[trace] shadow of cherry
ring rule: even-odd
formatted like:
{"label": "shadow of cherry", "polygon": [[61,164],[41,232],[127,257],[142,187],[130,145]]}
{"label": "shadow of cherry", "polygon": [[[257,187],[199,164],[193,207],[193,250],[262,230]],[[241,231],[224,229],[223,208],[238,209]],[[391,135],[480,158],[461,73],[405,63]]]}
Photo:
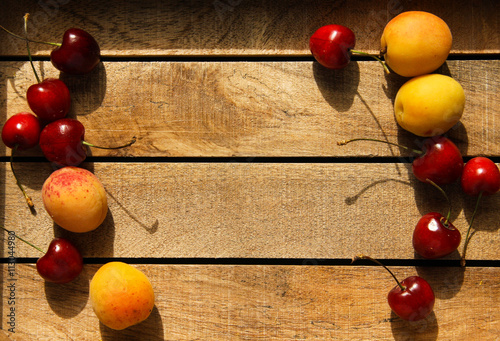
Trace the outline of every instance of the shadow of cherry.
{"label": "shadow of cherry", "polygon": [[50,307],[55,314],[63,318],[71,318],[77,316],[85,307],[87,303],[89,295],[89,282],[93,274],[85,264],[82,271],[78,277],[69,283],[62,284],[52,283],[46,281],[44,286],[46,299]]}
{"label": "shadow of cherry", "polygon": [[100,107],[105,97],[107,85],[107,79],[105,65],[102,61],[89,74],[83,75],[71,75],[64,73],[60,73],[59,79],[65,83],[70,91],[71,95],[71,108],[68,117],[75,118],[78,116],[84,116],[92,113]]}
{"label": "shadow of cherry", "polygon": [[[433,290],[437,299],[450,299],[456,296],[461,289],[464,282],[464,278],[465,268],[459,266],[453,267],[429,267],[421,266],[416,268],[418,275],[423,278],[429,283]],[[447,257],[455,259],[461,259],[457,250]]]}
{"label": "shadow of cherry", "polygon": [[418,321],[406,321],[401,319],[393,312],[391,312],[391,327],[394,340],[399,341],[413,341],[424,340],[428,341],[437,340],[439,329],[436,316],[434,312],[428,315],[425,319]]}
{"label": "shadow of cherry", "polygon": [[324,98],[330,106],[339,112],[347,112],[352,106],[355,97],[358,93],[358,87],[360,78],[359,65],[355,62],[350,62],[345,68],[337,70],[327,69],[314,60],[312,65],[314,78],[321,93]]}

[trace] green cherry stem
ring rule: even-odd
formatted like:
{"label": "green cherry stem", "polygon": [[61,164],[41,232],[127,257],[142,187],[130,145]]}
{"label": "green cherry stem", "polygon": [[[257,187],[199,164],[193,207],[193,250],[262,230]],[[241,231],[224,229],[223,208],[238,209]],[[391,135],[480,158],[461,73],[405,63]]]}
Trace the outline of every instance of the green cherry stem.
{"label": "green cherry stem", "polygon": [[442,193],[442,194],[445,198],[448,204],[448,212],[444,222],[442,223],[446,226],[444,227],[448,227],[448,225],[451,215],[451,201],[450,201],[448,196],[444,190],[438,185],[431,180],[430,179],[426,179],[426,183],[427,182],[432,185]]}
{"label": "green cherry stem", "polygon": [[365,52],[351,49],[350,51],[351,53],[360,55],[367,56],[373,58],[379,62],[383,67],[384,69],[387,74],[390,74],[390,71],[385,62],[381,60],[381,59],[379,56]]}
{"label": "green cherry stem", "polygon": [[41,83],[41,81],[35,68],[33,62],[32,56],[30,50],[28,36],[28,31],[27,26],[29,15],[29,13],[26,13],[24,17],[24,29],[26,37],[26,43],[27,51],[29,59],[31,66],[36,78],[38,83]]}
{"label": "green cherry stem", "polygon": [[469,242],[475,232],[475,231],[471,233],[472,226],[482,197],[483,192],[480,192],[477,199],[474,211],[473,212],[469,226],[466,235],[464,243],[464,246],[461,259],[461,266],[464,267],[466,263],[466,253]]}
{"label": "green cherry stem", "polygon": [[85,141],[82,142],[84,145],[95,148],[102,149],[118,149],[125,148],[130,146],[136,142],[136,137],[134,136],[131,141],[126,144],[121,146],[111,147],[107,147],[97,146]]}
{"label": "green cherry stem", "polygon": [[10,157],[10,164],[11,170],[13,174],[16,181],[17,186],[19,187],[23,194],[30,209],[33,209],[34,207],[33,201],[32,200],[25,191],[24,188],[20,182],[19,183],[18,177],[14,169],[13,164],[13,157],[14,151],[16,151],[18,147],[18,145],[15,145]]}
{"label": "green cherry stem", "polygon": [[31,243],[24,239],[20,237],[13,231],[11,231],[2,226],[0,226],[3,230],[10,234],[13,233],[15,237],[27,244],[34,248],[43,253],[45,253],[45,251]]}
{"label": "green cherry stem", "polygon": [[338,141],[336,145],[343,146],[349,143],[357,141],[365,141],[378,142],[395,146],[402,148],[406,150],[412,151],[412,152],[420,155],[424,154],[424,152],[420,150],[413,149],[399,144],[388,141],[378,140],[380,139],[364,138],[353,138],[355,139],[344,140]]}
{"label": "green cherry stem", "polygon": [[406,288],[401,284],[397,278],[390,269],[383,264],[379,261],[371,257],[363,255],[356,255],[352,260],[351,264],[358,260],[362,259],[366,259],[371,261],[381,266],[387,270],[391,275],[394,279],[399,287],[402,291],[406,290]]}
{"label": "green cherry stem", "polygon": [[27,40],[33,43],[36,43],[50,45],[59,47],[63,44],[59,43],[47,42],[30,39],[21,36],[11,31],[4,27],[5,26],[0,25],[0,29],[13,36],[19,39],[23,40]]}

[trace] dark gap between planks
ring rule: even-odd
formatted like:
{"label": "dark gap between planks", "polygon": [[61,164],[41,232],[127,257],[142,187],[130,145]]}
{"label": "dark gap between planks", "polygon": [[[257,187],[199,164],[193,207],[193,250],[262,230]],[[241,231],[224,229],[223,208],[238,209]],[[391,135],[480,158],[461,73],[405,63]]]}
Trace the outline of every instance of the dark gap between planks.
{"label": "dark gap between planks", "polygon": [[[337,258],[333,259],[313,259],[291,258],[172,258],[150,257],[135,258],[135,257],[91,257],[83,259],[85,264],[102,264],[113,261],[119,261],[131,264],[152,265],[239,265],[290,266],[379,266],[368,260],[359,260],[352,264],[352,259]],[[416,259],[379,259],[385,266],[424,267],[460,267],[460,259],[438,259],[434,260]],[[467,267],[500,267],[500,260],[467,260]],[[16,264],[34,264],[39,258],[23,257],[14,259]],[[0,264],[6,264],[12,262],[11,258],[0,258]]]}

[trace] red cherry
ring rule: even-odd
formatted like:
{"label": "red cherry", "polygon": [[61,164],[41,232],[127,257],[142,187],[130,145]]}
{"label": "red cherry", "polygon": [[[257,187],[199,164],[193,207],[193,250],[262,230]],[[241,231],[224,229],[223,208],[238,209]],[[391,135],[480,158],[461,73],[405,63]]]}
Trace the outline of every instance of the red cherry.
{"label": "red cherry", "polygon": [[424,279],[418,276],[410,276],[402,281],[389,292],[388,297],[388,303],[394,313],[404,320],[413,321],[421,320],[428,316],[432,312],[435,302],[435,295],[429,283]]}
{"label": "red cherry", "polygon": [[457,249],[461,241],[461,235],[459,230],[441,214],[436,212],[432,212],[425,215],[418,221],[413,234],[413,246],[416,252],[423,257],[429,259],[433,259],[443,257],[451,253]]}
{"label": "red cherry", "polygon": [[397,284],[394,288],[390,290],[387,297],[388,303],[392,311],[402,319],[410,321],[415,321],[423,319],[429,315],[433,310],[435,302],[435,295],[429,283],[424,279],[418,276],[411,276],[399,282],[395,275],[387,267],[377,260],[367,256],[360,255],[353,258],[353,262],[360,259],[367,259],[385,268],[395,280]]}
{"label": "red cherry", "polygon": [[128,143],[124,145],[115,147],[102,147],[94,145],[84,141],[85,128],[82,123],[75,119],[67,118],[63,118],[47,124],[40,134],[40,147],[45,157],[50,161],[60,167],[69,166],[77,166],[86,159],[87,153],[86,146],[102,149],[119,149],[129,146],[136,142],[135,137]]}
{"label": "red cherry", "polygon": [[416,178],[423,182],[433,182],[439,186],[455,182],[461,175],[463,168],[463,159],[459,150],[453,142],[444,136],[437,136],[428,138],[423,141],[423,150],[416,150],[391,142],[367,138],[359,138],[348,140],[339,141],[337,145],[344,145],[354,141],[368,141],[379,142],[397,146],[404,149],[411,150],[419,156],[414,159],[412,166],[412,171]]}
{"label": "red cherry", "polygon": [[310,50],[315,59],[323,66],[330,69],[340,69],[346,67],[349,63],[353,53],[366,56],[369,56],[381,63],[387,73],[389,73],[389,70],[385,63],[377,56],[365,52],[354,50],[353,49],[355,45],[355,35],[352,30],[344,26],[335,24],[331,24],[320,27],[310,38],[309,43]]}
{"label": "red cherry", "polygon": [[489,196],[497,193],[500,189],[500,171],[496,164],[491,160],[485,157],[474,157],[465,164],[461,179],[461,185],[464,192],[471,196],[477,196],[475,208],[471,218],[465,239],[461,260],[461,265],[465,267],[467,248],[473,233],[471,233],[474,219],[478,210],[479,204],[483,196]]}
{"label": "red cherry", "polygon": [[44,155],[49,161],[54,163],[59,166],[76,166],[85,160],[87,153],[86,147],[83,143],[85,129],[82,123],[75,119],[67,118],[63,118],[47,124],[40,134],[40,147]]}
{"label": "red cherry", "polygon": [[49,245],[47,252],[45,252],[40,248],[19,236],[14,231],[10,231],[1,225],[0,228],[7,232],[9,235],[9,240],[16,238],[45,254],[37,260],[36,267],[39,275],[47,281],[58,283],[68,283],[77,277],[81,272],[83,268],[83,259],[77,248],[68,240],[61,238],[55,238]]}
{"label": "red cherry", "polygon": [[61,238],[55,238],[50,244],[47,253],[37,261],[36,266],[39,275],[47,281],[57,283],[68,283],[77,277],[81,272],[83,268],[83,259],[77,248],[68,240]]}
{"label": "red cherry", "polygon": [[100,60],[100,47],[92,35],[82,29],[72,28],[66,31],[63,36],[62,44],[51,52],[51,62],[57,69],[65,73],[72,74],[85,74],[91,72],[98,64]]}
{"label": "red cherry", "polygon": [[309,46],[314,58],[322,65],[327,68],[334,69],[338,69],[346,67],[350,61],[352,53],[351,52],[355,45],[355,36],[352,30],[344,26],[332,24],[321,27],[310,37]]}
{"label": "red cherry", "polygon": [[443,136],[430,137],[423,141],[423,153],[414,160],[412,164],[412,169],[413,173],[418,180],[426,183],[428,179],[439,185],[445,185],[455,182],[461,176],[464,165],[462,156],[459,150],[451,140]]}
{"label": "red cherry", "polygon": [[4,144],[8,147],[12,149],[16,148],[20,150],[26,150],[35,147],[38,143],[41,130],[41,126],[40,122],[36,116],[30,113],[22,112],[11,116],[5,123],[2,129],[2,139]]}
{"label": "red cherry", "polygon": [[69,112],[71,105],[71,99],[69,90],[64,82],[58,79],[48,78],[39,83],[31,85],[28,89],[27,94],[27,101],[32,111],[41,119],[47,122],[51,122],[65,117]]}
{"label": "red cherry", "polygon": [[461,185],[464,192],[471,196],[478,196],[481,192],[483,196],[493,195],[500,190],[500,171],[496,164],[491,160],[485,157],[474,157],[465,164],[461,180]]}

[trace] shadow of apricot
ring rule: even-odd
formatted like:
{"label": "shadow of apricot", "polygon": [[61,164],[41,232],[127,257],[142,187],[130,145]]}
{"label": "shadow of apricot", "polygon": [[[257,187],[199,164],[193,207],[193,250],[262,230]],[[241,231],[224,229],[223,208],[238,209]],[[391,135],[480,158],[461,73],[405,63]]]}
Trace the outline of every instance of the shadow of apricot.
{"label": "shadow of apricot", "polygon": [[144,321],[138,324],[122,330],[114,330],[100,323],[99,324],[100,332],[102,337],[102,341],[120,341],[135,340],[140,341],[144,340],[153,341],[164,341],[164,334],[162,318],[156,306],[155,305],[149,317]]}
{"label": "shadow of apricot", "polygon": [[[414,77],[404,77],[399,75],[391,70],[391,73],[385,73],[385,77],[386,83],[383,87],[383,89],[386,95],[391,101],[393,104],[397,93],[403,84],[410,80],[410,79]],[[446,75],[451,77],[451,73],[446,61],[442,66],[432,73],[437,73]]]}
{"label": "shadow of apricot", "polygon": [[393,312],[391,312],[391,330],[395,341],[413,341],[424,340],[428,341],[437,340],[439,329],[436,316],[434,312],[430,313],[425,319],[418,321],[406,321],[401,319]]}
{"label": "shadow of apricot", "polygon": [[[419,276],[425,279],[429,283],[433,290],[437,299],[450,299],[456,296],[456,294],[460,291],[464,281],[465,268],[459,266],[453,267],[433,267],[417,266],[416,270]],[[461,259],[457,250],[449,256],[455,259]]]}
{"label": "shadow of apricot", "polygon": [[107,77],[104,63],[100,62],[89,74],[83,75],[72,75],[61,72],[59,77],[67,86],[71,95],[71,108],[68,117],[76,118],[78,116],[84,116],[90,114],[100,107],[105,97],[107,85]]}
{"label": "shadow of apricot", "polygon": [[108,210],[107,216],[101,225],[97,228],[95,230],[83,233],[76,233],[68,231],[55,224],[54,225],[54,236],[68,239],[81,251],[83,257],[114,257],[114,250],[115,228],[113,216],[111,210]]}
{"label": "shadow of apricot", "polygon": [[58,284],[45,281],[45,295],[48,303],[53,312],[60,317],[65,318],[71,318],[77,316],[85,307],[87,303],[89,295],[89,281],[93,275],[87,266],[85,264],[79,276],[70,283],[62,284]]}
{"label": "shadow of apricot", "polygon": [[312,65],[314,78],[321,93],[324,98],[330,106],[339,112],[347,112],[351,107],[355,97],[358,92],[358,88],[360,77],[359,67],[357,62],[350,62],[345,68],[337,70],[327,69],[314,60]]}

